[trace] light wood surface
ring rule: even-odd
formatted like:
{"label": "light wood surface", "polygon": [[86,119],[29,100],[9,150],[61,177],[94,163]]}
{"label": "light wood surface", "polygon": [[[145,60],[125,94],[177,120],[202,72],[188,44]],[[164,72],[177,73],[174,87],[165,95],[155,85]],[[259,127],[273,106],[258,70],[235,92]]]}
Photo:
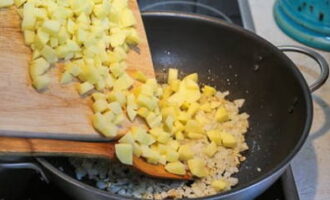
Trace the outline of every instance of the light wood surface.
{"label": "light wood surface", "polygon": [[[15,7],[0,9],[0,135],[5,136],[28,137],[41,137],[84,140],[105,140],[94,129],[91,124],[90,117],[92,113],[90,106],[91,102],[90,98],[83,98],[79,96],[75,89],[75,83],[62,86],[59,82],[60,67],[54,67],[51,71],[52,75],[52,82],[49,89],[41,93],[37,92],[30,84],[30,78],[28,74],[28,67],[31,56],[31,52],[29,48],[24,45],[23,36],[20,27],[20,20]],[[138,47],[138,51],[131,51],[128,57],[129,71],[139,70],[144,72],[150,77],[154,77],[153,67],[149,49],[138,6],[136,0],[130,0],[130,7],[133,10],[137,20],[137,28],[142,40]],[[126,122],[123,127],[125,127],[130,123]]]}
{"label": "light wood surface", "polygon": [[[38,139],[24,139],[18,138],[0,137],[0,154],[10,155],[31,156],[66,156],[95,157],[111,159],[115,159],[115,143],[111,142],[86,142],[70,141],[60,140]],[[172,174],[167,172],[162,165],[153,165],[146,162],[142,159],[134,156],[133,161],[133,167],[145,174],[154,177],[158,178],[175,179],[183,179],[188,180],[192,178],[190,174],[187,174],[183,176]]]}

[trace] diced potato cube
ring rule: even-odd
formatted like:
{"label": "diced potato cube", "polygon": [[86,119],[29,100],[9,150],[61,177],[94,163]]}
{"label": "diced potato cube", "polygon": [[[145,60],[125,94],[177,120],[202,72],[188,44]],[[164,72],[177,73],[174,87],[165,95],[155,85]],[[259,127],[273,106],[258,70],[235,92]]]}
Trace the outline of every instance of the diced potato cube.
{"label": "diced potato cube", "polygon": [[119,114],[115,115],[115,120],[114,118],[113,123],[117,125],[121,125],[125,119],[125,117],[124,113]]}
{"label": "diced potato cube", "polygon": [[168,72],[168,78],[167,82],[170,83],[174,80],[177,80],[178,78],[178,69],[170,68]]}
{"label": "diced potato cube", "polygon": [[184,123],[186,123],[190,118],[189,114],[186,112],[181,111],[177,117],[178,120]]}
{"label": "diced potato cube", "polygon": [[208,171],[205,165],[204,161],[198,158],[195,158],[188,160],[188,165],[189,169],[193,175],[194,175],[201,178],[204,177],[206,177],[208,175]]}
{"label": "diced potato cube", "polygon": [[36,22],[36,17],[31,13],[28,14],[30,15],[24,15],[22,23],[22,28],[23,32],[25,30],[33,30],[35,26]]}
{"label": "diced potato cube", "polygon": [[59,43],[59,44],[63,44],[67,42],[66,41],[70,38],[70,36],[65,27],[61,27],[60,31],[59,31],[57,36]]}
{"label": "diced potato cube", "polygon": [[128,0],[113,0],[112,3],[112,8],[113,8],[115,12],[117,12],[128,6]]}
{"label": "diced potato cube", "polygon": [[110,122],[109,122],[105,116],[100,113],[97,113],[93,115],[92,120],[93,125],[96,130],[97,130],[105,136],[111,138],[112,138],[116,136],[118,131],[118,127]]}
{"label": "diced potato cube", "polygon": [[201,139],[205,136],[203,134],[194,132],[188,132],[187,135],[188,138],[193,139]]}
{"label": "diced potato cube", "polygon": [[183,161],[189,160],[189,159],[193,158],[194,155],[191,149],[191,146],[187,144],[180,146],[179,149],[178,154],[179,152],[179,159]]}
{"label": "diced potato cube", "polygon": [[142,94],[137,97],[137,103],[139,106],[148,108],[150,111],[154,110],[157,106],[157,101],[151,97],[149,97],[145,95]]}
{"label": "diced potato cube", "polygon": [[170,87],[172,91],[177,92],[180,86],[181,81],[179,80],[172,80],[170,83]]}
{"label": "diced potato cube", "polygon": [[188,109],[187,113],[191,116],[193,116],[198,110],[200,105],[198,103],[194,102],[192,103],[191,103]]}
{"label": "diced potato cube", "polygon": [[44,74],[50,67],[50,64],[43,58],[39,58],[33,61],[32,62],[30,66],[30,74],[32,78],[33,78],[40,75]]}
{"label": "diced potato cube", "polygon": [[101,100],[106,100],[106,95],[102,93],[98,92],[96,92],[92,94],[93,99],[94,101]]}
{"label": "diced potato cube", "polygon": [[119,102],[110,102],[112,103],[108,104],[108,106],[112,112],[114,112],[116,114],[121,114],[123,112],[121,106]]}
{"label": "diced potato cube", "polygon": [[[14,0],[14,2],[17,8],[22,6],[27,0]],[[9,0],[9,1],[10,1],[11,0]]]}
{"label": "diced potato cube", "polygon": [[141,146],[134,142],[133,145],[133,152],[135,156],[140,157],[142,154],[142,150]]}
{"label": "diced potato cube", "polygon": [[162,117],[159,113],[159,115],[155,115],[154,113],[150,112],[146,118],[145,118],[149,127],[152,128],[160,126],[162,121]]}
{"label": "diced potato cube", "polygon": [[210,105],[212,109],[214,109],[220,106],[222,104],[218,101],[212,101]]}
{"label": "diced potato cube", "polygon": [[90,83],[86,81],[87,82],[84,82],[78,85],[77,89],[80,95],[85,95],[85,94],[95,88],[94,87],[91,83]]}
{"label": "diced potato cube", "polygon": [[103,115],[106,121],[107,120],[108,122],[112,122],[116,119],[116,115],[111,111],[106,111]]}
{"label": "diced potato cube", "polygon": [[136,24],[136,21],[133,13],[129,8],[125,8],[121,10],[120,15],[120,23],[122,27],[127,27],[132,26]]}
{"label": "diced potato cube", "polygon": [[169,162],[174,162],[178,161],[179,157],[179,153],[171,149],[168,149],[166,155],[166,160]]}
{"label": "diced potato cube", "polygon": [[35,35],[34,31],[29,30],[25,30],[24,33],[25,44],[29,45],[33,43],[34,41]]}
{"label": "diced potato cube", "polygon": [[157,164],[161,158],[161,155],[157,152],[151,149],[147,146],[145,145],[141,145],[142,152],[142,156],[146,158],[147,158],[147,162],[154,164]]}
{"label": "diced potato cube", "polygon": [[235,138],[234,136],[230,134],[225,132],[221,132],[220,134],[223,146],[231,148],[234,148],[235,147],[237,143]]}
{"label": "diced potato cube", "polygon": [[228,183],[226,181],[222,180],[214,180],[213,182],[212,180],[211,186],[218,192],[222,191],[226,189],[227,189],[228,185]]}
{"label": "diced potato cube", "polygon": [[57,59],[56,53],[52,48],[46,45],[41,51],[40,53],[49,63],[53,63],[57,62],[58,58]]}
{"label": "diced potato cube", "polygon": [[172,116],[172,117],[176,115],[175,108],[171,106],[167,107],[163,107],[161,111],[163,116],[163,118],[167,118],[168,116]]}
{"label": "diced potato cube", "polygon": [[160,132],[158,132],[156,136],[155,135],[157,141],[160,143],[165,144],[170,140],[171,136],[168,132],[162,131]]}
{"label": "diced potato cube", "polygon": [[39,75],[41,76],[37,76],[33,78],[32,79],[32,85],[38,90],[42,90],[48,87],[48,86],[50,82],[50,77],[46,75]]}
{"label": "diced potato cube", "polygon": [[131,132],[127,132],[124,136],[120,138],[119,143],[134,144],[135,140]]}
{"label": "diced potato cube", "polygon": [[38,38],[35,38],[41,42],[43,46],[47,44],[50,38],[48,33],[44,31],[40,28],[37,30],[37,35],[36,37]]}
{"label": "diced potato cube", "polygon": [[115,81],[113,86],[114,90],[124,90],[128,89],[133,85],[134,81],[127,73],[122,74],[116,81]]}
{"label": "diced potato cube", "polygon": [[176,140],[178,140],[179,141],[184,139],[184,134],[180,131],[178,132],[176,132],[175,135]]}
{"label": "diced potato cube", "polygon": [[[167,145],[162,144],[158,143],[157,146],[157,151],[162,155],[166,155],[167,153],[168,148]],[[166,156],[165,157],[166,159]]]}
{"label": "diced potato cube", "polygon": [[214,155],[217,151],[217,144],[213,141],[209,144],[208,144],[204,150],[204,153],[210,157],[213,157]]}
{"label": "diced potato cube", "polygon": [[82,71],[77,61],[70,64],[71,63],[69,63],[65,65],[65,70],[69,72],[70,74],[74,76],[78,76],[81,72]]}
{"label": "diced potato cube", "polygon": [[59,21],[53,20],[46,20],[43,24],[43,29],[48,33],[54,35],[58,34],[59,30],[60,32],[61,25]]}
{"label": "diced potato cube", "polygon": [[144,145],[148,145],[148,146],[154,143],[155,141],[155,140],[152,135],[151,135],[146,132],[147,131],[141,128],[137,128],[137,127],[132,130],[132,131],[134,139],[139,142],[139,143]]}
{"label": "diced potato cube", "polygon": [[170,163],[169,163],[165,165],[165,168],[168,172],[179,175],[184,175],[186,173],[184,164],[178,161]]}
{"label": "diced potato cube", "polygon": [[43,8],[35,8],[34,11],[34,15],[39,19],[43,20],[47,19],[48,15],[47,17],[48,13],[47,15],[47,10]]}
{"label": "diced potato cube", "polygon": [[61,84],[66,84],[72,81],[73,77],[68,71],[64,71],[66,72],[62,73],[60,81]]}
{"label": "diced potato cube", "polygon": [[50,39],[50,45],[53,49],[54,48],[58,46],[58,39],[53,37],[51,38]]}
{"label": "diced potato cube", "polygon": [[171,131],[173,130],[174,118],[172,116],[168,116],[165,120],[165,126],[169,129],[167,130]]}
{"label": "diced potato cube", "polygon": [[190,132],[199,133],[203,133],[204,131],[203,126],[196,120],[188,120],[185,126],[185,132],[190,133]]}
{"label": "diced potato cube", "polygon": [[104,99],[99,99],[95,101],[92,106],[94,112],[101,112],[101,113],[105,111],[108,107],[108,102]]}
{"label": "diced potato cube", "polygon": [[75,33],[76,29],[76,25],[74,21],[71,21],[73,20],[69,18],[67,21],[67,31],[71,34],[73,35]]}
{"label": "diced potato cube", "polygon": [[176,132],[180,132],[184,130],[185,128],[185,126],[179,121],[175,121],[174,124],[174,131]]}
{"label": "diced potato cube", "polygon": [[37,50],[33,50],[32,59],[36,59],[40,57],[41,56],[39,51]]}
{"label": "diced potato cube", "polygon": [[229,120],[229,116],[227,110],[223,107],[219,107],[216,112],[215,115],[215,119],[219,122],[224,122]]}
{"label": "diced potato cube", "polygon": [[122,106],[126,103],[126,93],[123,91],[113,90],[113,91],[109,93],[108,98],[108,100],[112,102],[115,101],[119,102]]}
{"label": "diced potato cube", "polygon": [[142,118],[146,118],[148,115],[150,111],[146,108],[144,107],[140,107],[142,108],[139,108],[137,112],[139,116],[144,117]]}
{"label": "diced potato cube", "polygon": [[131,45],[135,45],[139,43],[140,43],[140,38],[136,30],[137,29],[131,28],[130,29],[126,31],[128,32],[126,39],[126,42]]}
{"label": "diced potato cube", "polygon": [[125,74],[126,65],[122,62],[118,63],[114,63],[110,65],[110,70],[113,76],[116,78],[120,77],[124,72]]}
{"label": "diced potato cube", "polygon": [[130,121],[134,121],[135,118],[137,114],[137,112],[133,106],[129,105],[125,108],[127,109],[127,114],[130,120]]}
{"label": "diced potato cube", "polygon": [[209,140],[214,142],[218,145],[221,145],[222,143],[222,139],[220,133],[220,131],[216,130],[209,130],[211,131],[207,131],[207,135],[209,139]]}
{"label": "diced potato cube", "polygon": [[139,81],[143,83],[145,83],[147,79],[147,76],[146,78],[145,74],[140,71],[136,71],[135,73],[134,71],[133,78],[134,78]]}
{"label": "diced potato cube", "polygon": [[204,111],[204,112],[208,113],[212,111],[212,108],[210,104],[209,103],[205,103],[200,106],[200,110]]}
{"label": "diced potato cube", "polygon": [[102,80],[102,78],[98,70],[95,66],[91,65],[87,64],[81,66],[82,71],[79,76],[80,79],[82,80],[86,80],[92,84],[96,84],[98,81]]}
{"label": "diced potato cube", "polygon": [[110,43],[112,47],[117,47],[124,44],[127,34],[127,32],[125,31],[121,31],[114,33],[110,35]]}
{"label": "diced potato cube", "polygon": [[129,165],[133,165],[133,148],[131,144],[115,144],[115,148],[116,156],[119,160],[121,163]]}
{"label": "diced potato cube", "polygon": [[130,93],[128,94],[127,94],[126,98],[127,106],[130,106],[134,108],[137,108],[136,101],[134,94]]}
{"label": "diced potato cube", "polygon": [[193,73],[191,74],[190,74],[183,78],[184,81],[189,80],[194,81],[192,82],[197,82],[198,80],[198,74],[197,73]]}
{"label": "diced potato cube", "polygon": [[180,145],[178,141],[174,140],[172,140],[168,142],[167,145],[172,149],[175,151],[177,151]]}

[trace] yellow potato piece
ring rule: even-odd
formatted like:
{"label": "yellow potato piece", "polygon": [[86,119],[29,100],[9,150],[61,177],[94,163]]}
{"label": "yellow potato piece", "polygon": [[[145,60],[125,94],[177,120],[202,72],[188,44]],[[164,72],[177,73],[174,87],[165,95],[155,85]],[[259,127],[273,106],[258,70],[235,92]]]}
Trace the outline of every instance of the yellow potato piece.
{"label": "yellow potato piece", "polygon": [[115,144],[115,150],[116,156],[121,163],[128,165],[133,165],[133,148],[131,144]]}
{"label": "yellow potato piece", "polygon": [[208,144],[204,150],[204,153],[209,157],[213,157],[214,155],[217,151],[217,144],[213,141],[209,144]]}
{"label": "yellow potato piece", "polygon": [[166,171],[167,171],[174,174],[180,175],[184,175],[186,173],[185,166],[184,164],[178,161],[174,162],[172,162],[165,165],[165,167]]}
{"label": "yellow potato piece", "polygon": [[120,138],[119,143],[134,144],[135,140],[131,132],[127,132],[124,136]]}
{"label": "yellow potato piece", "polygon": [[111,121],[108,121],[106,116],[105,116],[100,113],[95,113],[92,117],[92,123],[96,130],[97,130],[105,136],[111,138],[115,137],[116,136],[118,131],[118,127],[110,122]]}
{"label": "yellow potato piece", "polygon": [[211,186],[218,192],[222,191],[226,189],[227,189],[228,185],[228,183],[226,181],[222,180],[214,180],[213,182],[212,180]]}
{"label": "yellow potato piece", "polygon": [[194,158],[189,160],[188,161],[188,165],[189,169],[194,176],[201,177],[199,178],[206,177],[208,175],[208,171],[205,165],[204,161],[198,158]]}
{"label": "yellow potato piece", "polygon": [[216,112],[215,115],[215,119],[219,122],[224,122],[229,120],[229,118],[228,111],[223,107],[219,107]]}
{"label": "yellow potato piece", "polygon": [[220,133],[220,131],[218,130],[209,130],[211,131],[207,131],[207,135],[209,139],[209,140],[214,142],[218,145],[221,145],[222,143],[222,139]]}
{"label": "yellow potato piece", "polygon": [[203,94],[203,95],[208,96],[212,96],[216,94],[216,89],[210,86],[206,85],[202,88]]}
{"label": "yellow potato piece", "polygon": [[179,155],[179,159],[182,161],[185,161],[190,159],[194,157],[194,155],[191,149],[191,146],[187,144],[185,145],[180,146],[178,151]]}
{"label": "yellow potato piece", "polygon": [[88,92],[91,91],[94,87],[91,83],[87,82],[82,82],[84,83],[79,84],[77,88],[78,91],[80,95],[84,95]]}
{"label": "yellow potato piece", "polygon": [[32,78],[32,85],[38,90],[43,90],[48,87],[49,83],[50,83],[50,79],[49,76],[45,75],[40,75],[38,76],[34,76],[36,77]]}
{"label": "yellow potato piece", "polygon": [[179,157],[179,153],[174,150],[170,149],[168,149],[166,153],[166,160],[169,162],[174,162],[178,161]]}
{"label": "yellow potato piece", "polygon": [[108,102],[104,99],[99,99],[95,101],[92,106],[94,112],[101,112],[101,113],[108,109]]}
{"label": "yellow potato piece", "polygon": [[220,133],[221,137],[223,146],[231,148],[234,148],[237,144],[236,140],[234,136],[230,134],[225,132],[222,132]]}

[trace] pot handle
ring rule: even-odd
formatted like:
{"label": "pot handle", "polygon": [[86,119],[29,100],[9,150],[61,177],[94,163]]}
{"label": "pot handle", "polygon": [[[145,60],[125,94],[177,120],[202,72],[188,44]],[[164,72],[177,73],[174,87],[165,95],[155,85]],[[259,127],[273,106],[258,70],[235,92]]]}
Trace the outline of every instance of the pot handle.
{"label": "pot handle", "polygon": [[283,52],[295,52],[304,54],[308,56],[317,62],[320,68],[320,75],[309,87],[311,91],[312,92],[316,91],[319,88],[325,83],[328,78],[329,74],[329,66],[327,62],[324,57],[315,51],[312,50],[307,48],[298,46],[291,45],[288,45],[284,46],[278,46],[279,49]]}
{"label": "pot handle", "polygon": [[218,15],[226,21],[230,23],[233,23],[231,19],[229,17],[219,10],[207,5],[201,3],[195,2],[182,1],[178,0],[175,0],[171,1],[157,2],[150,5],[148,5],[142,8],[141,9],[142,12],[149,11],[159,6],[174,5],[189,5],[198,7],[212,12],[217,15]]}
{"label": "pot handle", "polygon": [[32,162],[21,162],[17,163],[0,163],[0,170],[1,168],[10,169],[28,169],[36,171],[39,175],[40,174],[42,180],[43,180],[47,183],[49,183],[49,180],[43,171],[40,165],[36,163]]}

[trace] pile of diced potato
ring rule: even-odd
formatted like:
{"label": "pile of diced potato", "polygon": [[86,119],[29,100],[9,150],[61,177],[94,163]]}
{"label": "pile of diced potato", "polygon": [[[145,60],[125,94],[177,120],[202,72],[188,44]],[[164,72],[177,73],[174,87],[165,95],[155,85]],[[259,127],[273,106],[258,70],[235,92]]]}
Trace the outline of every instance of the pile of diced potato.
{"label": "pile of diced potato", "polygon": [[[140,41],[134,26],[136,22],[132,12],[128,7],[128,0],[0,0],[0,7],[10,6],[15,3],[22,18],[22,28],[26,44],[30,46],[33,51],[30,72],[33,86],[38,90],[46,89],[51,79],[47,74],[51,65],[59,61],[65,61],[65,67],[60,81],[63,85],[75,79],[79,81],[78,91],[81,95],[91,94],[94,101],[92,108],[94,112],[92,119],[93,126],[106,137],[112,138],[117,136],[119,126],[126,117],[133,122],[137,117],[144,119],[146,126],[133,126],[119,141],[115,146],[116,154],[121,163],[133,165],[133,156],[142,157],[149,163],[164,165],[168,172],[184,176],[188,170],[197,177],[205,177],[209,173],[205,161],[193,153],[192,148],[194,142],[203,139],[209,142],[202,152],[210,158],[216,154],[220,146],[231,148],[236,147],[236,138],[231,134],[218,129],[208,130],[204,127],[208,120],[205,116],[206,114],[220,124],[230,120],[230,116],[221,99],[216,97],[216,89],[206,84],[202,89],[198,84],[198,76],[195,72],[179,80],[177,69],[169,69],[167,84],[160,85],[155,79],[149,79],[141,72],[136,72],[132,78],[126,71],[127,65],[125,61],[130,45],[135,45]],[[223,181],[217,180],[211,184],[218,190],[222,190],[227,186]],[[135,81],[141,82],[133,87]]]}
{"label": "pile of diced potato", "polygon": [[[153,79],[147,79],[139,86],[134,88],[127,97],[126,101],[127,107],[132,107],[135,112],[132,116],[138,116],[144,119],[149,127],[132,127],[130,131],[119,140],[119,144],[116,145],[116,152],[118,157],[121,162],[129,165],[133,165],[133,156],[142,157],[146,159],[148,163],[164,165],[167,171],[175,174],[182,175],[186,174],[188,170],[195,176],[200,177],[206,177],[209,173],[205,161],[194,153],[193,149],[194,143],[200,140],[204,140],[208,141],[203,151],[204,155],[211,158],[219,151],[219,146],[233,149],[236,145],[236,138],[231,134],[218,129],[207,130],[205,126],[208,122],[209,118],[214,119],[214,123],[222,124],[231,119],[227,110],[224,106],[224,100],[216,97],[216,89],[210,86],[206,85],[201,89],[198,83],[198,76],[196,73],[188,75],[181,80],[178,77],[178,69],[169,69],[167,84],[160,85]],[[105,118],[110,114],[106,112],[103,116]],[[223,184],[223,182],[219,181],[213,184]],[[208,114],[208,118],[202,117]]]}

